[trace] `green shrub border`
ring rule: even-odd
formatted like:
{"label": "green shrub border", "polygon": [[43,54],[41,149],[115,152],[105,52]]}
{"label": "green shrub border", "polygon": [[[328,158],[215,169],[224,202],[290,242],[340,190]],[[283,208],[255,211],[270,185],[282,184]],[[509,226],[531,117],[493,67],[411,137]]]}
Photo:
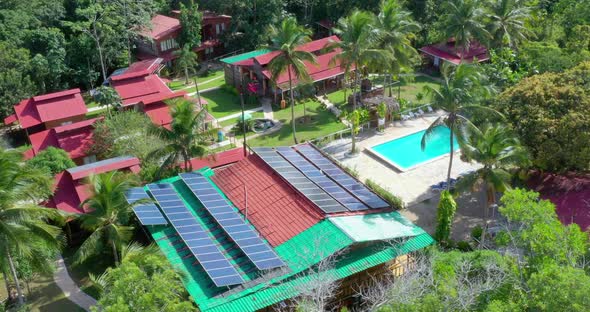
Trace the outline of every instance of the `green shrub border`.
{"label": "green shrub border", "polygon": [[370,189],[381,197],[387,202],[396,210],[400,210],[405,208],[405,205],[403,201],[397,196],[388,191],[375,182],[369,179],[368,178],[365,182],[365,183]]}

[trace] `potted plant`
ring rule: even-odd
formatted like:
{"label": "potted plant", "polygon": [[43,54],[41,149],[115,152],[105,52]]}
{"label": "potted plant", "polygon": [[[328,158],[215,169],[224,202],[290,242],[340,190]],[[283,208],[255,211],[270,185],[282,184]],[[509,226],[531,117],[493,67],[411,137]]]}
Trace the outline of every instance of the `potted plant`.
{"label": "potted plant", "polygon": [[378,131],[382,133],[384,131],[385,125],[385,119],[387,112],[387,107],[385,103],[386,102],[382,102],[377,106],[378,124]]}

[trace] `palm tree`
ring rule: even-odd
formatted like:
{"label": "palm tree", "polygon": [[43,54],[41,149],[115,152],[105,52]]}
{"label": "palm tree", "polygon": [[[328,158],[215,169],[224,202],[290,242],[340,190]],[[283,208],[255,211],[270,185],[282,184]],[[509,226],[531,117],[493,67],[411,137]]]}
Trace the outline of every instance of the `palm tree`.
{"label": "palm tree", "polygon": [[[399,74],[405,68],[411,67],[413,58],[418,57],[418,52],[414,49],[410,40],[421,28],[420,25],[412,20],[411,13],[402,9],[397,0],[384,0],[381,4],[380,12],[376,17],[374,23],[379,35],[381,48],[389,50],[393,59],[387,67],[391,74]],[[390,84],[390,97],[391,95],[391,82]]]}
{"label": "palm tree", "polygon": [[189,72],[194,71],[198,64],[198,57],[196,53],[192,49],[190,45],[186,44],[179,50],[172,52],[177,57],[175,61],[177,70],[177,72],[184,71],[185,79],[185,84],[189,84]]}
{"label": "palm tree", "polygon": [[531,8],[527,6],[523,0],[501,0],[492,2],[489,17],[491,21],[490,28],[493,35],[493,41],[496,46],[503,47],[506,40],[511,48],[516,48],[519,43],[526,40],[532,33],[524,24],[526,19],[530,17]]}
{"label": "palm tree", "polygon": [[278,29],[272,25],[268,28],[271,39],[271,45],[266,47],[278,54],[270,61],[268,67],[273,81],[277,81],[278,77],[286,71],[288,74],[290,99],[291,103],[292,125],[293,139],[296,145],[297,143],[294,105],[295,107],[293,84],[293,78],[297,79],[299,83],[311,80],[310,79],[305,62],[316,64],[315,56],[309,52],[297,50],[297,47],[311,40],[310,37],[311,31],[297,24],[296,18],[291,17],[282,21]]}
{"label": "palm tree", "polygon": [[155,125],[150,125],[148,133],[158,137],[164,141],[164,146],[153,151],[148,156],[148,158],[164,159],[162,164],[157,174],[158,177],[164,169],[177,166],[180,160],[183,160],[185,170],[192,170],[190,159],[194,157],[202,158],[209,154],[206,145],[202,144],[206,138],[211,136],[211,131],[205,130],[205,118],[208,113],[204,110],[196,111],[193,102],[183,98],[178,98],[167,102],[171,109],[171,113],[173,120],[169,129]]}
{"label": "palm tree", "polygon": [[[348,17],[340,19],[333,30],[339,37],[341,41],[335,41],[329,42],[325,48],[326,51],[341,51],[331,58],[331,64],[335,64],[339,62],[344,71],[346,77],[350,76],[350,72],[354,67],[353,96],[353,110],[355,110],[357,105],[356,96],[356,89],[359,83],[361,69],[368,65],[375,67],[379,65],[384,66],[393,58],[390,51],[385,49],[377,48],[379,41],[379,33],[373,26],[374,17],[371,13],[355,10]],[[346,98],[346,88],[344,97]]]}
{"label": "palm tree", "polygon": [[502,116],[498,112],[488,107],[474,104],[479,99],[488,95],[493,91],[490,87],[482,86],[483,76],[474,65],[461,64],[455,67],[446,63],[441,67],[442,83],[438,89],[428,86],[425,87],[426,92],[432,95],[432,102],[435,107],[442,110],[446,113],[439,117],[428,127],[423,136],[421,142],[421,147],[424,151],[430,136],[434,133],[436,128],[444,125],[450,129],[450,156],[447,177],[447,190],[450,190],[450,180],[454,154],[454,140],[456,137],[460,144],[463,140],[464,131],[468,128],[476,128],[470,120],[470,117],[478,114],[487,113],[498,116]]}
{"label": "palm tree", "polygon": [[468,52],[472,41],[476,39],[482,42],[487,42],[491,36],[485,27],[484,21],[485,19],[485,13],[482,2],[477,0],[449,0],[444,7],[446,13],[442,19],[442,33],[447,37],[444,39],[454,38],[456,47]]}
{"label": "palm tree", "polygon": [[42,245],[57,251],[61,246],[61,228],[45,223],[49,220],[58,220],[62,218],[56,209],[42,207],[36,204],[51,195],[52,178],[44,171],[34,168],[24,163],[22,154],[17,150],[5,150],[0,147],[0,260],[8,266],[17,290],[19,306],[23,304],[23,293],[14,262],[15,257],[32,257],[36,252],[36,246]]}
{"label": "palm tree", "polygon": [[496,203],[496,192],[504,192],[510,188],[510,182],[511,176],[508,170],[530,165],[530,161],[526,150],[520,143],[518,139],[506,125],[500,124],[493,125],[484,125],[481,130],[474,128],[469,130],[462,146],[462,155],[465,160],[470,161],[474,161],[484,166],[459,180],[457,184],[457,189],[461,190],[469,188],[473,190],[485,189],[486,193],[486,201],[484,209],[484,230],[482,234],[481,242],[483,243],[484,235],[488,217],[488,208]]}
{"label": "palm tree", "polygon": [[125,192],[138,184],[131,177],[120,172],[114,171],[112,172],[91,176],[89,186],[92,195],[80,205],[87,208],[88,212],[79,216],[78,219],[82,228],[92,233],[81,245],[74,256],[76,264],[82,262],[92,256],[100,253],[106,248],[110,248],[112,253],[115,264],[119,263],[119,253],[124,244],[130,240],[133,231],[133,227],[129,225],[133,205],[129,204],[125,197]]}

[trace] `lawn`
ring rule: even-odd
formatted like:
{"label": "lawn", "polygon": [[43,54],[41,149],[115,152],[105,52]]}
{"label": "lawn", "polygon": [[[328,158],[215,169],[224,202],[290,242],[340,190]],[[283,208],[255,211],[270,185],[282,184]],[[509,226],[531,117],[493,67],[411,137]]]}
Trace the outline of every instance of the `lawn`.
{"label": "lawn", "polygon": [[[207,109],[215,118],[219,118],[233,114],[241,112],[240,99],[238,95],[230,90],[224,89],[226,88],[222,88],[206,92],[201,94],[201,96],[208,101]],[[260,107],[260,104],[254,99],[245,99],[245,109],[251,109],[255,108]]]}
{"label": "lawn", "polygon": [[[423,76],[416,76],[414,80],[410,82],[401,82],[392,87],[393,95],[397,97],[399,92],[400,98],[409,101],[409,107],[415,107],[427,103],[431,100],[423,89],[427,85],[434,87],[440,85],[437,81],[431,78]],[[344,89],[327,94],[329,101],[336,105],[338,107],[342,109],[345,103],[344,93]],[[351,89],[347,89],[346,96],[351,95]],[[419,94],[423,97],[418,101]],[[390,90],[385,90],[386,94],[388,94]]]}
{"label": "lawn", "polygon": [[[220,127],[225,127],[231,125],[236,124],[240,117],[236,118],[233,118],[223,121],[219,123]],[[253,119],[257,119],[264,118],[264,113],[260,111],[249,114],[251,115]]]}
{"label": "lawn", "polygon": [[[295,106],[296,123],[296,131],[298,142],[308,141],[312,139],[345,129],[346,128],[330,111],[326,110],[324,106],[318,102],[313,100],[306,103],[306,115],[312,119],[302,124],[301,118],[303,115],[303,104],[299,104]],[[291,115],[291,111],[288,106],[286,109],[278,110],[274,112],[274,119],[281,121],[283,125],[279,131],[248,140],[248,145],[253,146],[285,146],[294,144],[292,134]]]}
{"label": "lawn", "polygon": [[[224,76],[224,70],[219,70],[211,73],[207,76],[201,77],[197,77],[197,82],[200,90],[204,90],[206,89],[223,85],[225,83],[223,78]],[[185,79],[179,76],[179,79],[171,82],[167,85],[173,90],[177,90],[182,89],[186,86],[185,83]],[[184,89],[188,92],[196,92],[196,87],[190,87],[192,88]],[[194,81],[194,76],[189,78],[189,85],[192,85]]]}

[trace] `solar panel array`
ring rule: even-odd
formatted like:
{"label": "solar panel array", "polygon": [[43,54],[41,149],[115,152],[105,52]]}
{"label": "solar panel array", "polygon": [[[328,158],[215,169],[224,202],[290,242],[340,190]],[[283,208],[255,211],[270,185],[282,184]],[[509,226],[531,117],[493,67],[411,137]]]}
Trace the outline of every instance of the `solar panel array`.
{"label": "solar panel array", "polygon": [[129,204],[133,204],[141,200],[145,200],[145,203],[143,202],[133,207],[133,210],[142,225],[164,225],[168,224],[168,223],[158,208],[153,203],[149,202],[150,198],[148,194],[144,190],[142,187],[136,187],[128,190],[125,195],[126,199]]}
{"label": "solar panel array", "polygon": [[296,146],[297,151],[300,153],[323,172],[337,183],[343,187],[371,208],[376,209],[389,207],[389,204],[368,189],[368,188],[345,172],[331,161],[314,148],[308,145]]}
{"label": "solar panel array", "polygon": [[275,151],[271,148],[257,147],[252,150],[274,170],[296,189],[310,200],[323,211],[326,213],[345,212],[348,210],[314,183]]}
{"label": "solar panel array", "polygon": [[189,188],[204,206],[209,213],[222,228],[259,270],[263,270],[276,268],[284,266],[284,262],[277,255],[267,243],[263,241],[255,231],[248,225],[237,211],[226,201],[206,178],[199,174],[191,173],[179,174],[182,179]]}
{"label": "solar panel array", "polygon": [[277,147],[276,151],[312,181],[334,198],[351,211],[367,210],[368,207],[324,174],[317,168],[293,149],[290,147]]}
{"label": "solar panel array", "polygon": [[244,281],[237,271],[225,257],[218,247],[199,223],[195,217],[185,205],[182,200],[178,195],[171,184],[149,184],[148,188],[150,192],[157,201],[162,210],[192,254],[198,261],[213,281],[215,285],[219,287],[240,284]]}

